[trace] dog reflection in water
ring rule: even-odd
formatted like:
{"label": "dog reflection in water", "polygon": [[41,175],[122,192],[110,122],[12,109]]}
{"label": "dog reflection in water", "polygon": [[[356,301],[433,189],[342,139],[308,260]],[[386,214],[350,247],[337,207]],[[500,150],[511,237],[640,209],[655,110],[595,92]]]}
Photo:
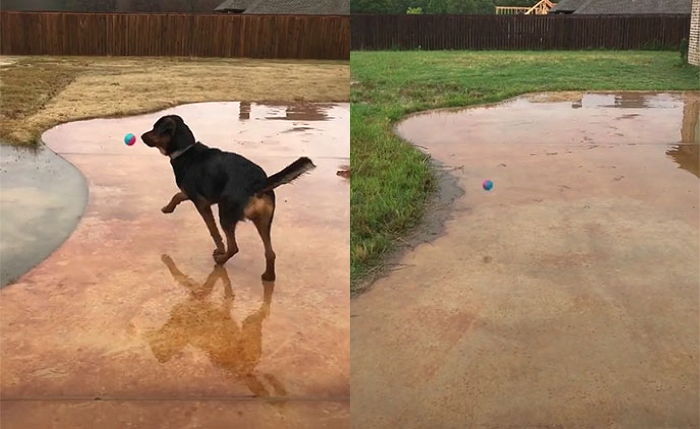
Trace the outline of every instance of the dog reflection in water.
{"label": "dog reflection in water", "polygon": [[[262,324],[269,314],[274,284],[270,282],[263,282],[264,289],[263,300],[259,309],[251,314],[239,325],[233,318],[231,313],[234,296],[226,269],[221,265],[216,265],[204,283],[197,282],[180,271],[168,255],[163,255],[162,260],[175,280],[190,292],[188,298],[174,307],[171,311],[169,320],[159,329],[146,334],[153,353],[159,362],[163,363],[167,362],[186,347],[190,345],[205,352],[213,364],[224,369],[238,380],[243,381],[254,395],[259,397],[286,396],[286,390],[273,375],[257,373],[255,369],[260,360],[262,352]],[[224,299],[218,303],[209,298],[218,280],[224,284]],[[266,380],[269,388],[260,380]]]}

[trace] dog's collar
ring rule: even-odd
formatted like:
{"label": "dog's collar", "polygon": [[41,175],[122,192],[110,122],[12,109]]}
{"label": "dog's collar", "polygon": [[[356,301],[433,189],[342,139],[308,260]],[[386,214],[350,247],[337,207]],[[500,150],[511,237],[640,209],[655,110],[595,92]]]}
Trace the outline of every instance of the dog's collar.
{"label": "dog's collar", "polygon": [[190,149],[196,145],[194,144],[191,145],[185,148],[174,152],[169,155],[169,157],[172,159],[170,160],[174,160],[182,155]]}

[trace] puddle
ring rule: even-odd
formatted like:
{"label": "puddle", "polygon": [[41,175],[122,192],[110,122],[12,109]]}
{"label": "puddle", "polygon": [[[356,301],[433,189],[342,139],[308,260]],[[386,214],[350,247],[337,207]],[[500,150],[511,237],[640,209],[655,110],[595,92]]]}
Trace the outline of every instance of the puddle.
{"label": "puddle", "polygon": [[[584,146],[593,149],[600,146],[619,145],[658,145],[660,158],[671,162],[669,166],[676,166],[698,177],[698,146],[700,142],[700,92],[673,93],[632,92],[628,93],[588,93],[567,92],[561,93],[528,94],[493,106],[456,110],[444,110],[415,115],[399,124],[396,131],[408,140],[439,146],[459,143],[564,145],[568,147]],[[551,151],[546,155],[561,155],[561,152]],[[443,132],[435,133],[436,128]]]}
{"label": "puddle", "polygon": [[[310,104],[268,105],[244,102],[191,103],[163,111],[157,115],[174,114],[182,116],[198,140],[209,146],[218,147],[227,147],[248,157],[263,156],[312,156],[316,158],[346,158],[349,152],[349,108],[347,103],[331,104],[324,103]],[[130,132],[138,135],[151,128],[154,121],[158,116],[151,114],[131,117],[124,120],[102,119],[75,122],[58,126],[46,132],[43,139],[61,140],[62,150],[68,153],[93,153],[135,155],[152,155],[153,151],[140,142],[131,147],[125,146],[122,141],[124,135]]]}
{"label": "puddle", "polygon": [[87,202],[87,188],[84,178],[73,166],[50,150],[42,147],[36,149],[11,146],[2,144],[0,148],[0,225],[0,286],[6,285],[47,257],[68,237],[77,224]]}

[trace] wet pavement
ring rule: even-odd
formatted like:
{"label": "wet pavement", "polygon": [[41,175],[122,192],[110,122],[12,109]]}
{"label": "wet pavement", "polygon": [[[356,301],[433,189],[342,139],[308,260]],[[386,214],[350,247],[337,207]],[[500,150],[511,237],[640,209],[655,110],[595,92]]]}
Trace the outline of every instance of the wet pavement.
{"label": "wet pavement", "polygon": [[[349,183],[335,174],[349,159],[349,105],[267,106],[243,103],[201,103],[130,118],[89,120],[61,125],[42,135],[47,145],[77,167],[88,182],[90,196],[85,213],[69,239],[46,260],[0,292],[2,427],[210,427],[349,427]],[[264,284],[259,278],[265,267],[263,246],[252,223],[241,224],[236,231],[240,252],[222,268],[215,268],[211,254],[213,245],[203,222],[189,202],[182,203],[172,215],[159,212],[177,190],[168,159],[140,143],[130,148],[122,142],[123,134],[147,131],[162,114],[182,115],[198,139],[209,145],[243,154],[272,174],[300,156],[310,156],[318,167],[293,184],[279,187],[272,239],[277,256],[277,282]]]}
{"label": "wet pavement", "polygon": [[45,147],[31,148],[12,146],[0,143],[0,235],[0,286],[4,286],[14,280],[50,255],[70,234],[74,230],[87,203],[87,188],[85,180],[75,167]]}
{"label": "wet pavement", "polygon": [[[407,251],[392,270],[352,303],[352,420],[354,428],[577,427],[698,428],[699,378],[698,368],[700,287],[698,147],[700,140],[700,93],[568,93],[529,95],[492,106],[453,111],[436,111],[411,117],[397,125],[398,134],[427,151],[451,173],[465,193],[454,201],[442,234]],[[489,193],[480,186],[486,178],[496,185]],[[442,207],[428,207],[426,217]]]}

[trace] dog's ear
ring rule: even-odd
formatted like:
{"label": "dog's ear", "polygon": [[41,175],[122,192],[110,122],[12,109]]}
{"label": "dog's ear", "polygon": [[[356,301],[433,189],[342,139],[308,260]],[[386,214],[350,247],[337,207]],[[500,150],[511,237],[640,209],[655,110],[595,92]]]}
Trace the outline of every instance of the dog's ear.
{"label": "dog's ear", "polygon": [[193,134],[189,128],[182,119],[180,116],[172,115],[171,117],[176,126],[173,136],[172,143],[172,151],[184,149],[191,145],[195,143],[195,139]]}
{"label": "dog's ear", "polygon": [[177,127],[177,121],[169,116],[164,116],[159,119],[154,125],[154,129],[158,135],[162,135],[166,134],[171,136],[174,134]]}

